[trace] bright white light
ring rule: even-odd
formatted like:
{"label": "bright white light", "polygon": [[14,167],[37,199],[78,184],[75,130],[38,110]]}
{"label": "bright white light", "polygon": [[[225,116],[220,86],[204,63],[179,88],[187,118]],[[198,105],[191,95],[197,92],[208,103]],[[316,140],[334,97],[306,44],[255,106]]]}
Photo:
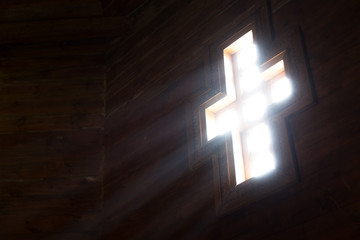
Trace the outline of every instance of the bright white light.
{"label": "bright white light", "polygon": [[248,152],[251,154],[255,154],[266,151],[268,149],[272,146],[272,137],[270,131],[270,129],[268,125],[264,123],[262,123],[257,126],[251,129],[250,129],[246,135],[246,140]]}
{"label": "bright white light", "polygon": [[265,115],[267,108],[267,102],[265,96],[261,92],[257,92],[250,97],[246,100],[245,101],[243,107],[243,115],[246,117],[247,121],[253,121],[257,120],[261,118]]}
{"label": "bright white light", "polygon": [[237,60],[238,68],[241,69],[245,69],[252,65],[256,64],[258,57],[258,53],[257,48],[255,44],[249,44],[242,49],[241,49],[237,56]]}
{"label": "bright white light", "polygon": [[217,135],[220,135],[231,130],[235,128],[239,121],[237,112],[233,109],[231,109],[223,113],[216,118],[216,129]]}
{"label": "bright white light", "polygon": [[224,65],[225,75],[226,79],[231,79],[232,81],[233,77],[233,71],[231,59],[231,55],[229,58],[227,55],[224,55]]}
{"label": "bright white light", "polygon": [[216,137],[216,124],[215,120],[214,113],[206,109],[205,112],[206,120],[206,124],[207,140],[209,141],[215,137]]}
{"label": "bright white light", "polygon": [[292,92],[292,86],[290,81],[288,78],[284,77],[284,78],[278,80],[271,85],[271,96],[272,102],[278,103],[286,99],[291,96]]}
{"label": "bright white light", "polygon": [[234,80],[233,71],[233,67],[231,59],[231,56],[227,54],[224,54],[224,62],[225,78],[226,92],[229,97],[231,97],[235,98],[236,93],[235,92]]}
{"label": "bright white light", "polygon": [[255,156],[251,165],[251,175],[254,177],[259,177],[264,175],[272,171],[276,168],[276,163],[274,155],[270,152],[269,151],[262,154]]}
{"label": "bright white light", "polygon": [[260,85],[262,82],[262,80],[260,72],[257,66],[255,65],[252,66],[242,72],[240,80],[241,90],[245,92],[248,92],[253,90],[260,86]]}
{"label": "bright white light", "polygon": [[237,185],[245,181],[246,180],[245,173],[243,157],[241,145],[241,138],[239,132],[232,131],[233,151],[234,161],[235,173],[236,183]]}

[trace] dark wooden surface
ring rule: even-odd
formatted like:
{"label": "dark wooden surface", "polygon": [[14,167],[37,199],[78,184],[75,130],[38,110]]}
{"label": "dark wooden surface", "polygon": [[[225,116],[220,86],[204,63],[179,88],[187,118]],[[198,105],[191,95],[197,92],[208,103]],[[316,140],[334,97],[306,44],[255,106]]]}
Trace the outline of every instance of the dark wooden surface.
{"label": "dark wooden surface", "polygon": [[[359,5],[356,1],[271,1],[273,28],[275,37],[283,32],[300,26],[302,30],[314,86],[318,97],[317,104],[292,116],[289,121],[301,174],[301,181],[231,214],[221,217],[215,215],[214,185],[211,159],[194,171],[189,170],[187,163],[186,113],[185,108],[187,101],[195,99],[205,82],[207,62],[207,52],[209,45],[217,39],[217,33],[225,32],[233,18],[246,11],[255,1],[232,1],[234,5],[227,11],[230,1],[179,1],[170,4],[180,4],[175,13],[170,12],[159,24],[155,19],[161,15],[161,6],[154,10],[152,16],[147,15],[158,1],[150,1],[137,11],[136,18],[145,25],[134,25],[127,37],[112,43],[108,57],[105,132],[104,222],[105,239],[330,239],[356,239],[360,237],[359,206],[360,195],[359,114],[360,107],[359,102],[360,87],[358,79],[360,74],[358,17]],[[116,0],[112,4],[116,8]]]}
{"label": "dark wooden surface", "polygon": [[226,216],[217,217],[215,208],[213,168],[211,158],[195,170],[190,170],[188,163],[188,143],[186,113],[188,103],[195,100],[204,92],[209,73],[209,46],[238,22],[233,20],[248,12],[255,4],[265,5],[267,1],[171,0],[126,1],[118,0],[33,1],[18,0],[0,2],[0,239],[261,239],[323,239],[354,240],[360,238],[360,155],[358,150],[360,141],[360,60],[359,5],[358,1],[346,1],[274,0],[270,1],[275,36],[295,27],[301,27],[314,86],[318,98],[317,104],[294,115],[288,120],[302,177],[299,183],[283,189]]}
{"label": "dark wooden surface", "polygon": [[104,102],[104,56],[107,48],[109,28],[103,28],[104,24],[114,28],[120,26],[112,19],[115,24],[111,26],[108,19],[98,17],[103,13],[99,1],[24,1],[1,1],[0,6],[0,166],[0,239],[100,239],[101,226],[98,222],[102,207],[102,183]]}
{"label": "dark wooden surface", "polygon": [[98,16],[102,15],[102,11],[101,4],[98,0],[53,0],[49,1],[45,0],[2,0],[0,4],[0,22],[14,22],[33,21],[38,20],[61,19],[68,18],[91,17]]}

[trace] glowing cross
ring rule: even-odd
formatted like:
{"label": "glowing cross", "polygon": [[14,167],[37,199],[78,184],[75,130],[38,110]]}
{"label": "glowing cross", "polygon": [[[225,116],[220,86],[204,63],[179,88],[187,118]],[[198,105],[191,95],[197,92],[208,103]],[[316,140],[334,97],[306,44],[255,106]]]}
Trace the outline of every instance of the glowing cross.
{"label": "glowing cross", "polygon": [[258,54],[256,46],[253,41],[253,34],[251,30],[225,49],[224,50],[224,65],[226,92],[228,95],[205,109],[207,141],[209,141],[217,136],[225,133],[231,131],[232,135],[235,165],[236,183],[238,184],[252,177],[257,177],[268,173],[276,168],[276,159],[273,147],[271,130],[268,124],[267,111],[269,106],[275,104],[282,102],[289,98],[292,94],[292,88],[291,81],[286,77],[284,63],[282,59],[274,63],[269,67],[259,67],[257,63],[258,58]]}

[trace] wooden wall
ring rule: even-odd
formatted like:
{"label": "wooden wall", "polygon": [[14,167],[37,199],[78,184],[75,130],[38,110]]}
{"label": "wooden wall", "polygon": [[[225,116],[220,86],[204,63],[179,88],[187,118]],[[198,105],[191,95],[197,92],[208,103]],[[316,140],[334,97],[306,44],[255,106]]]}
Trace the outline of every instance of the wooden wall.
{"label": "wooden wall", "polygon": [[358,14],[360,7],[358,1],[271,0],[273,28],[275,36],[294,27],[301,26],[318,104],[293,116],[289,121],[301,175],[300,182],[229,215],[220,217],[215,214],[213,168],[211,160],[195,170],[190,170],[188,164],[188,138],[186,134],[186,105],[206,89],[205,81],[209,76],[209,45],[236,23],[235,18],[247,12],[255,3],[266,4],[266,1],[236,0],[145,0],[141,1],[99,0],[33,0],[13,0],[0,2],[0,239],[281,239],[327,239],[354,240],[360,238],[360,167],[358,147],[360,140],[359,112],[360,76]]}
{"label": "wooden wall", "polygon": [[[13,0],[0,2],[0,181],[0,239],[8,240],[15,239],[99,239],[101,227],[97,222],[101,212],[102,187],[103,137],[104,105],[104,56],[107,40],[89,39],[85,31],[79,36],[78,29],[92,29],[91,22],[101,21],[90,18],[102,14],[100,2],[91,0],[79,1],[42,1]],[[87,25],[80,17],[86,17]]]}
{"label": "wooden wall", "polygon": [[195,170],[188,169],[186,125],[186,104],[204,89],[208,66],[208,46],[225,31],[234,18],[247,11],[255,1],[220,1],[216,0],[170,1],[143,1],[140,5],[125,4],[121,1],[103,1],[105,14],[125,16],[130,22],[130,27],[126,35],[112,43],[107,58],[106,114],[105,123],[104,208],[103,218],[105,239],[340,239],[357,239],[360,235],[360,171],[358,146],[360,141],[359,124],[360,65],[358,56],[360,52],[358,21],[359,5],[358,1],[344,1],[276,0],[270,1],[275,36],[288,29],[300,26],[302,30],[314,86],[318,99],[317,104],[293,116],[290,120],[290,127],[293,137],[301,175],[300,182],[232,214],[218,218],[215,213],[213,171],[211,161],[207,161],[203,166]]}

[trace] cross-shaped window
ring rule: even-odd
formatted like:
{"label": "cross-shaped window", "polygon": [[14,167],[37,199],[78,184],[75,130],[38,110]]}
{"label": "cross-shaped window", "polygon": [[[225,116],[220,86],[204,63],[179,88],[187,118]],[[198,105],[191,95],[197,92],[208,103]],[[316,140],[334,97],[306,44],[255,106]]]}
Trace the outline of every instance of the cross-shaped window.
{"label": "cross-shaped window", "polygon": [[232,137],[236,184],[240,184],[248,179],[266,174],[276,169],[277,161],[273,146],[272,131],[268,123],[268,111],[270,107],[286,101],[292,96],[293,88],[290,80],[286,75],[284,63],[281,55],[275,57],[270,61],[263,65],[259,66],[258,61],[258,53],[256,45],[254,43],[253,32],[249,31],[237,40],[223,50],[224,67],[226,91],[226,96],[205,109],[206,125],[206,133],[207,141],[211,140],[217,136],[231,131]]}

